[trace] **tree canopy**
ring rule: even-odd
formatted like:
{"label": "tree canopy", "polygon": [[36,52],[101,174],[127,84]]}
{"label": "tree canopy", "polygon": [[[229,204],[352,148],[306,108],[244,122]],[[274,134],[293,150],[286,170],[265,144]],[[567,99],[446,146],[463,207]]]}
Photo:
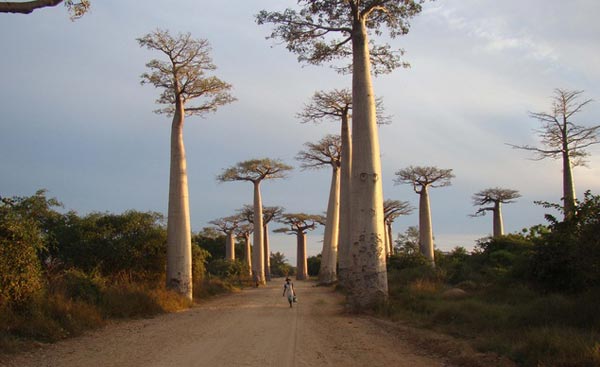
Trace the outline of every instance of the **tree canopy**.
{"label": "tree canopy", "polygon": [[409,166],[408,168],[402,169],[394,174],[398,177],[393,181],[397,184],[407,183],[408,184],[412,184],[415,192],[419,193],[422,187],[442,187],[451,185],[451,179],[455,177],[451,169],[442,169],[431,166],[426,167],[424,166]]}
{"label": "tree canopy", "polygon": [[36,10],[48,7],[53,7],[63,3],[68,10],[69,13],[72,20],[79,18],[89,11],[91,4],[90,0],[81,0],[77,1],[71,0],[32,0],[34,1],[8,2],[0,2],[0,13],[29,14]]}
{"label": "tree canopy", "polygon": [[217,176],[217,180],[222,182],[239,181],[249,181],[255,183],[259,182],[265,179],[285,178],[288,170],[289,171],[294,168],[281,162],[283,161],[265,158],[261,159],[257,159],[249,160],[237,163],[236,165],[224,170],[221,174]]}
{"label": "tree canopy", "polygon": [[326,166],[332,166],[336,168],[340,167],[341,163],[341,151],[342,147],[341,136],[329,134],[316,143],[307,142],[303,145],[307,148],[299,152],[296,156],[296,160],[300,161],[300,167],[304,169],[317,169]]}

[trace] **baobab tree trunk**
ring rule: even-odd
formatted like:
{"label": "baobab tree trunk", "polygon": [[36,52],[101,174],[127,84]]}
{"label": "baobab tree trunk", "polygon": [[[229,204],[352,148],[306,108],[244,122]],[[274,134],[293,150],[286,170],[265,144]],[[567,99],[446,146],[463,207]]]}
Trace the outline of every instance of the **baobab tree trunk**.
{"label": "baobab tree trunk", "polygon": [[271,281],[270,264],[270,254],[269,239],[268,224],[265,223],[263,226],[264,248],[264,261],[265,277],[266,281]]}
{"label": "baobab tree trunk", "polygon": [[336,265],[338,250],[339,218],[340,190],[340,168],[335,166],[333,168],[328,207],[327,212],[325,232],[324,237],[321,264],[319,272],[319,283],[324,284],[330,284],[336,281]]}
{"label": "baobab tree trunk", "polygon": [[428,191],[428,186],[423,186],[420,192],[419,203],[419,244],[421,253],[430,261],[432,266],[435,266],[433,243],[432,225],[431,220],[430,205]]}
{"label": "baobab tree trunk", "polygon": [[387,240],[389,248],[389,256],[393,255],[394,253],[393,238],[392,227],[392,223],[390,222],[388,223],[387,224]]}
{"label": "baobab tree trunk", "polygon": [[167,233],[167,269],[166,284],[168,288],[176,291],[191,300],[192,296],[191,230],[190,226],[189,203],[186,160],[183,138],[184,112],[183,104],[179,98],[176,104],[176,108],[172,123],[171,134],[171,150]]}
{"label": "baobab tree trunk", "polygon": [[297,232],[297,271],[296,280],[306,280],[308,277],[307,261],[306,254],[306,234],[301,232]]}
{"label": "baobab tree trunk", "polygon": [[565,218],[571,217],[575,210],[575,200],[576,198],[574,184],[572,169],[568,149],[563,154],[563,198],[564,214]]}
{"label": "baobab tree trunk", "polygon": [[258,284],[265,284],[264,259],[263,244],[263,224],[262,203],[260,189],[260,182],[254,182],[254,216],[253,214],[254,222],[254,229],[253,233],[254,251],[252,251],[252,270],[254,281]]}
{"label": "baobab tree trunk", "polygon": [[234,236],[233,232],[229,232],[228,234],[227,232],[226,243],[226,259],[229,260],[235,260],[235,245]]}
{"label": "baobab tree trunk", "polygon": [[341,138],[341,156],[340,179],[340,196],[339,219],[338,252],[338,278],[339,284],[343,287],[347,287],[346,282],[351,264],[350,259],[351,235],[351,217],[350,213],[351,207],[351,191],[350,187],[351,175],[352,146],[351,133],[348,114],[342,115]]}
{"label": "baobab tree trunk", "polygon": [[493,218],[493,237],[498,237],[503,236],[503,221],[501,209],[501,203],[502,202],[498,201],[494,203]]}
{"label": "baobab tree trunk", "polygon": [[351,269],[348,281],[348,300],[352,308],[360,309],[386,301],[388,294],[387,277],[384,246],[383,203],[379,139],[376,123],[376,111],[370,71],[370,60],[366,28],[364,22],[357,17],[353,26],[352,42],[353,52],[353,70],[352,83],[353,105],[353,142],[351,190],[352,194],[351,215],[352,236],[350,253],[351,259]]}
{"label": "baobab tree trunk", "polygon": [[251,242],[249,233],[244,235],[245,245],[245,259],[248,269],[248,275],[252,276],[252,270],[251,249]]}

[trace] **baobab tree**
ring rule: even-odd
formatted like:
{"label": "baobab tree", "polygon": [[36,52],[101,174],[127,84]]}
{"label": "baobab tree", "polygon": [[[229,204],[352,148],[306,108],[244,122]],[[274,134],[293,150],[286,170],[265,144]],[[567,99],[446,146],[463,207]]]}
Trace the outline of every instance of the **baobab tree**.
{"label": "baobab tree", "polygon": [[263,243],[263,209],[260,189],[260,185],[263,180],[281,178],[285,178],[287,172],[293,168],[278,160],[265,158],[245,161],[237,163],[236,165],[225,170],[216,179],[221,182],[242,181],[252,182],[254,189],[254,197],[253,210],[254,226],[253,237],[254,249],[252,259],[252,268],[254,280],[259,284],[265,284],[264,258]]}
{"label": "baobab tree", "polygon": [[324,224],[325,218],[320,215],[313,215],[302,213],[288,213],[282,215],[277,221],[287,226],[276,230],[273,232],[282,233],[295,234],[297,237],[297,265],[296,280],[304,280],[308,278],[307,256],[306,249],[306,233],[307,231],[316,229],[317,225]]}
{"label": "baobab tree", "polygon": [[600,125],[588,127],[576,124],[572,119],[574,115],[578,113],[588,104],[593,101],[591,99],[581,100],[583,91],[574,90],[555,89],[552,101],[552,112],[542,112],[530,113],[530,116],[541,123],[541,128],[536,131],[541,140],[542,147],[537,147],[526,145],[519,145],[507,144],[514,148],[535,152],[535,160],[541,160],[547,158],[562,159],[563,173],[563,205],[565,217],[570,217],[574,212],[576,198],[572,168],[576,166],[585,166],[585,159],[589,154],[585,149],[592,145],[600,143],[598,136]]}
{"label": "baobab tree", "polygon": [[187,176],[187,166],[183,137],[184,118],[187,116],[200,115],[216,111],[218,107],[230,103],[235,100],[229,93],[231,86],[214,76],[209,76],[205,74],[216,69],[209,54],[210,48],[208,41],[204,39],[193,39],[189,33],[171,36],[168,31],[158,29],[137,40],[141,47],[162,52],[168,61],[153,59],[145,65],[151,70],[141,75],[141,83],[153,85],[163,90],[156,102],[165,107],[154,112],[173,116],[171,126],[170,171],[167,234],[167,287],[176,290],[192,299],[191,248],[191,235],[189,211],[189,200]]}
{"label": "baobab tree", "polygon": [[411,166],[400,170],[395,173],[396,177],[395,184],[412,184],[414,190],[419,196],[419,245],[421,253],[435,266],[433,239],[429,194],[429,188],[443,187],[451,185],[451,180],[454,176],[451,169],[442,169],[435,167],[415,167]]}
{"label": "baobab tree", "polygon": [[326,216],[326,220],[321,262],[319,273],[319,283],[324,284],[330,284],[336,281],[336,268],[338,248],[339,222],[340,200],[340,176],[341,154],[341,138],[337,135],[328,135],[316,143],[304,143],[306,149],[299,152],[296,158],[300,163],[301,169],[318,169],[328,166],[332,168],[332,175]]}
{"label": "baobab tree", "polygon": [[72,20],[79,18],[85,14],[89,9],[92,3],[88,0],[81,0],[77,1],[71,0],[34,0],[32,1],[21,1],[13,2],[15,1],[6,2],[4,1],[0,2],[0,13],[29,14],[38,9],[57,6],[63,2],[68,11]]}
{"label": "baobab tree", "polygon": [[[352,148],[350,124],[352,105],[352,93],[348,88],[336,89],[328,92],[322,91],[315,92],[311,99],[297,116],[303,123],[316,123],[326,120],[340,121],[341,129],[341,163],[339,172],[340,178],[340,190],[338,245],[338,262],[339,272],[338,276],[340,283],[344,285],[344,278],[350,267],[350,243],[351,239],[350,228],[350,208],[351,194],[350,189]],[[382,98],[376,98],[376,115],[378,124],[384,124],[390,122],[390,117],[384,114]]]}
{"label": "baobab tree", "polygon": [[226,254],[225,258],[228,260],[235,260],[235,242],[234,235],[236,231],[243,219],[241,216],[234,215],[213,220],[208,223],[213,224],[219,231],[223,232],[226,236]]}
{"label": "baobab tree", "polygon": [[392,228],[392,225],[396,218],[403,215],[408,215],[412,213],[414,209],[410,203],[406,201],[403,201],[387,199],[385,200],[383,205],[384,211],[384,221],[386,229],[386,252],[388,256],[393,255],[394,251]]}
{"label": "baobab tree", "polygon": [[[277,206],[272,206],[268,207],[263,207],[263,244],[265,276],[266,281],[271,281],[270,258],[270,252],[269,235],[268,224],[272,221],[280,216],[283,212],[284,208]],[[253,223],[254,208],[250,205],[246,205],[238,211],[249,223]]]}
{"label": "baobab tree", "polygon": [[[473,216],[473,217],[485,215],[487,211],[491,211],[493,214],[493,237],[499,237],[504,234],[501,207],[502,203],[513,203],[516,198],[522,197],[517,190],[497,188],[490,188],[482,190],[474,194],[472,198],[474,206],[481,206]],[[492,206],[485,206],[489,204]]]}
{"label": "baobab tree", "polygon": [[238,226],[235,233],[238,238],[242,238],[244,242],[244,250],[245,262],[248,268],[248,275],[252,276],[251,244],[250,235],[253,231],[253,224],[249,223]]}
{"label": "baobab tree", "polygon": [[369,35],[381,35],[385,27],[392,38],[408,33],[409,28],[408,20],[421,11],[420,1],[410,0],[388,0],[372,1],[350,0],[345,1],[329,0],[316,1],[298,0],[299,10],[289,9],[279,12],[261,11],[256,18],[258,24],[273,24],[274,28],[269,38],[282,40],[290,51],[296,53],[299,61],[317,65],[341,58],[352,58],[351,64],[337,69],[352,71],[352,102],[353,108],[351,182],[352,202],[350,210],[351,220],[351,249],[352,269],[347,280],[348,300],[352,307],[360,309],[385,300],[388,296],[387,275],[385,262],[383,216],[383,204],[379,140],[377,131],[375,105],[371,74],[386,73],[404,64],[400,60],[403,50],[395,51],[387,44],[378,44],[369,39]]}

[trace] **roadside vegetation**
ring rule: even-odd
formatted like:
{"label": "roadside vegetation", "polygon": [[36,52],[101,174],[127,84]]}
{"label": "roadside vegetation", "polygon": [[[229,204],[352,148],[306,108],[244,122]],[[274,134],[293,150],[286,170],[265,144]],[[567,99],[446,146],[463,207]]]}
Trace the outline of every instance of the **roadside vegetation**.
{"label": "roadside vegetation", "polygon": [[[158,314],[186,309],[194,304],[183,295],[165,287],[166,251],[166,227],[162,215],[150,212],[127,211],[121,214],[93,213],[83,216],[71,211],[66,213],[60,212],[61,204],[55,199],[47,198],[45,191],[38,191],[35,195],[28,197],[1,198],[0,207],[0,352],[14,352],[38,343],[52,342],[80,334],[86,330],[103,326],[111,319],[150,317]],[[194,297],[196,301],[216,294],[230,292],[250,284],[246,263],[225,260],[225,236],[209,236],[201,233],[193,236],[192,246]]]}
{"label": "roadside vegetation", "polygon": [[[561,221],[550,215],[545,216],[550,223],[546,226],[535,226],[520,233],[480,240],[472,254],[459,247],[448,253],[436,252],[436,268],[432,267],[429,261],[418,251],[418,238],[408,232],[397,243],[396,252],[388,261],[390,298],[388,303],[379,309],[382,315],[439,331],[468,340],[478,350],[507,356],[521,366],[600,366],[600,315],[597,308],[600,302],[600,198],[588,192],[576,208],[574,215]],[[559,205],[545,204],[545,206],[560,209]]]}

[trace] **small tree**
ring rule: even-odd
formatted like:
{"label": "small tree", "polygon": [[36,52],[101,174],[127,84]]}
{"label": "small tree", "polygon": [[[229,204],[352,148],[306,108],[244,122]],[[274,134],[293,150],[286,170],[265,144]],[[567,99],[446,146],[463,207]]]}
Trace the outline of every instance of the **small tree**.
{"label": "small tree", "polygon": [[[493,215],[493,237],[499,237],[504,234],[501,207],[502,203],[513,203],[516,198],[522,197],[517,190],[497,188],[489,188],[478,192],[473,195],[473,202],[474,206],[481,206],[473,216],[473,217],[485,215],[487,211],[492,211]],[[489,204],[493,206],[485,206]]]}
{"label": "small tree", "polygon": [[407,201],[403,201],[387,199],[385,200],[383,205],[384,211],[384,221],[386,228],[386,252],[388,256],[393,255],[394,251],[392,228],[392,225],[396,218],[403,215],[409,215],[414,211],[414,207]]}
{"label": "small tree", "polygon": [[300,151],[296,157],[301,163],[302,169],[316,169],[328,166],[332,167],[332,176],[326,218],[325,231],[323,243],[322,256],[320,263],[319,278],[319,283],[324,284],[330,284],[336,281],[336,268],[338,249],[339,223],[340,199],[340,176],[341,154],[341,140],[340,136],[334,135],[328,135],[316,143],[305,143],[306,150]]}
{"label": "small tree", "polygon": [[[265,277],[267,281],[271,280],[270,250],[269,234],[268,225],[269,223],[280,216],[283,212],[284,208],[277,206],[270,207],[263,207],[263,245],[264,258],[265,270]],[[253,206],[249,205],[245,205],[242,209],[238,211],[249,223],[253,223],[253,217],[254,211]]]}
{"label": "small tree", "polygon": [[210,221],[209,223],[214,225],[219,231],[223,232],[226,236],[226,254],[225,259],[231,261],[235,260],[235,245],[234,234],[240,225],[240,223],[243,219],[239,216],[228,216]]}
{"label": "small tree", "polygon": [[415,192],[419,195],[419,225],[420,239],[419,244],[421,253],[435,266],[433,238],[433,234],[431,220],[429,193],[429,188],[442,187],[449,186],[454,175],[452,173],[452,169],[440,169],[436,167],[416,167],[410,166],[410,167],[397,171],[396,174],[395,184],[412,184]]}
{"label": "small tree", "polygon": [[53,7],[63,3],[69,12],[72,20],[79,18],[85,14],[89,9],[91,5],[90,0],[82,0],[78,1],[70,0],[31,0],[33,1],[15,2],[0,2],[0,13],[29,14],[38,9],[49,7]]}
{"label": "small tree", "polygon": [[378,44],[368,39],[370,35],[381,35],[386,27],[391,38],[408,33],[409,27],[408,20],[421,11],[420,1],[408,0],[392,0],[372,1],[350,0],[345,1],[331,0],[316,1],[298,0],[299,10],[289,9],[278,12],[261,11],[256,17],[258,24],[273,24],[274,28],[269,38],[285,41],[288,50],[297,54],[299,61],[317,65],[337,59],[352,58],[351,66],[341,66],[347,71],[352,70],[352,104],[353,108],[351,181],[352,201],[350,210],[351,252],[354,263],[347,279],[348,299],[354,309],[361,309],[385,300],[388,296],[387,277],[385,262],[383,216],[383,204],[379,140],[376,125],[376,107],[371,77],[372,69],[375,74],[389,72],[402,65],[399,58],[403,50],[395,51],[387,44]]}
{"label": "small tree", "polygon": [[[166,106],[154,112],[173,116],[171,131],[171,148],[167,236],[167,287],[177,291],[192,299],[192,279],[191,236],[187,174],[187,165],[183,137],[184,116],[201,115],[216,111],[218,107],[230,103],[235,100],[229,93],[230,85],[213,76],[207,76],[206,72],[216,69],[209,55],[210,49],[208,41],[204,39],[193,39],[189,33],[172,36],[166,31],[159,29],[138,39],[140,46],[163,53],[169,61],[154,59],[145,65],[151,70],[141,75],[141,84],[151,84],[163,90],[156,102]],[[196,105],[189,105],[194,100]]]}
{"label": "small tree", "polygon": [[265,284],[265,279],[263,243],[263,224],[262,201],[260,189],[260,185],[262,181],[268,179],[285,178],[287,172],[293,168],[278,160],[266,159],[257,159],[240,162],[234,166],[224,170],[222,174],[217,177],[217,180],[221,182],[242,181],[252,182],[254,189],[254,202],[253,206],[254,212],[253,216],[254,220],[254,234],[253,238],[254,246],[252,266],[254,280],[259,284]]}
{"label": "small tree", "polygon": [[250,222],[239,226],[236,230],[236,236],[242,238],[244,242],[244,248],[245,264],[247,265],[248,275],[252,276],[251,244],[250,235],[253,231],[253,226]]}
{"label": "small tree", "polygon": [[515,148],[535,152],[535,160],[541,160],[547,158],[562,159],[563,171],[563,205],[565,217],[571,216],[575,207],[575,192],[572,168],[576,166],[585,165],[585,159],[589,154],[585,149],[592,145],[600,143],[598,136],[600,125],[588,127],[578,125],[572,121],[573,116],[581,111],[592,99],[580,100],[583,91],[572,91],[561,89],[555,89],[555,94],[552,100],[552,113],[542,112],[530,113],[530,117],[539,121],[542,126],[536,131],[541,139],[542,147],[537,147],[526,145],[517,145],[507,144]]}
{"label": "small tree", "polygon": [[297,267],[296,280],[304,280],[308,278],[307,258],[306,247],[306,233],[307,231],[316,229],[316,226],[325,222],[325,217],[318,215],[311,215],[303,213],[291,213],[287,214],[283,214],[277,221],[288,226],[277,229],[273,232],[282,233],[295,234],[297,237]]}

